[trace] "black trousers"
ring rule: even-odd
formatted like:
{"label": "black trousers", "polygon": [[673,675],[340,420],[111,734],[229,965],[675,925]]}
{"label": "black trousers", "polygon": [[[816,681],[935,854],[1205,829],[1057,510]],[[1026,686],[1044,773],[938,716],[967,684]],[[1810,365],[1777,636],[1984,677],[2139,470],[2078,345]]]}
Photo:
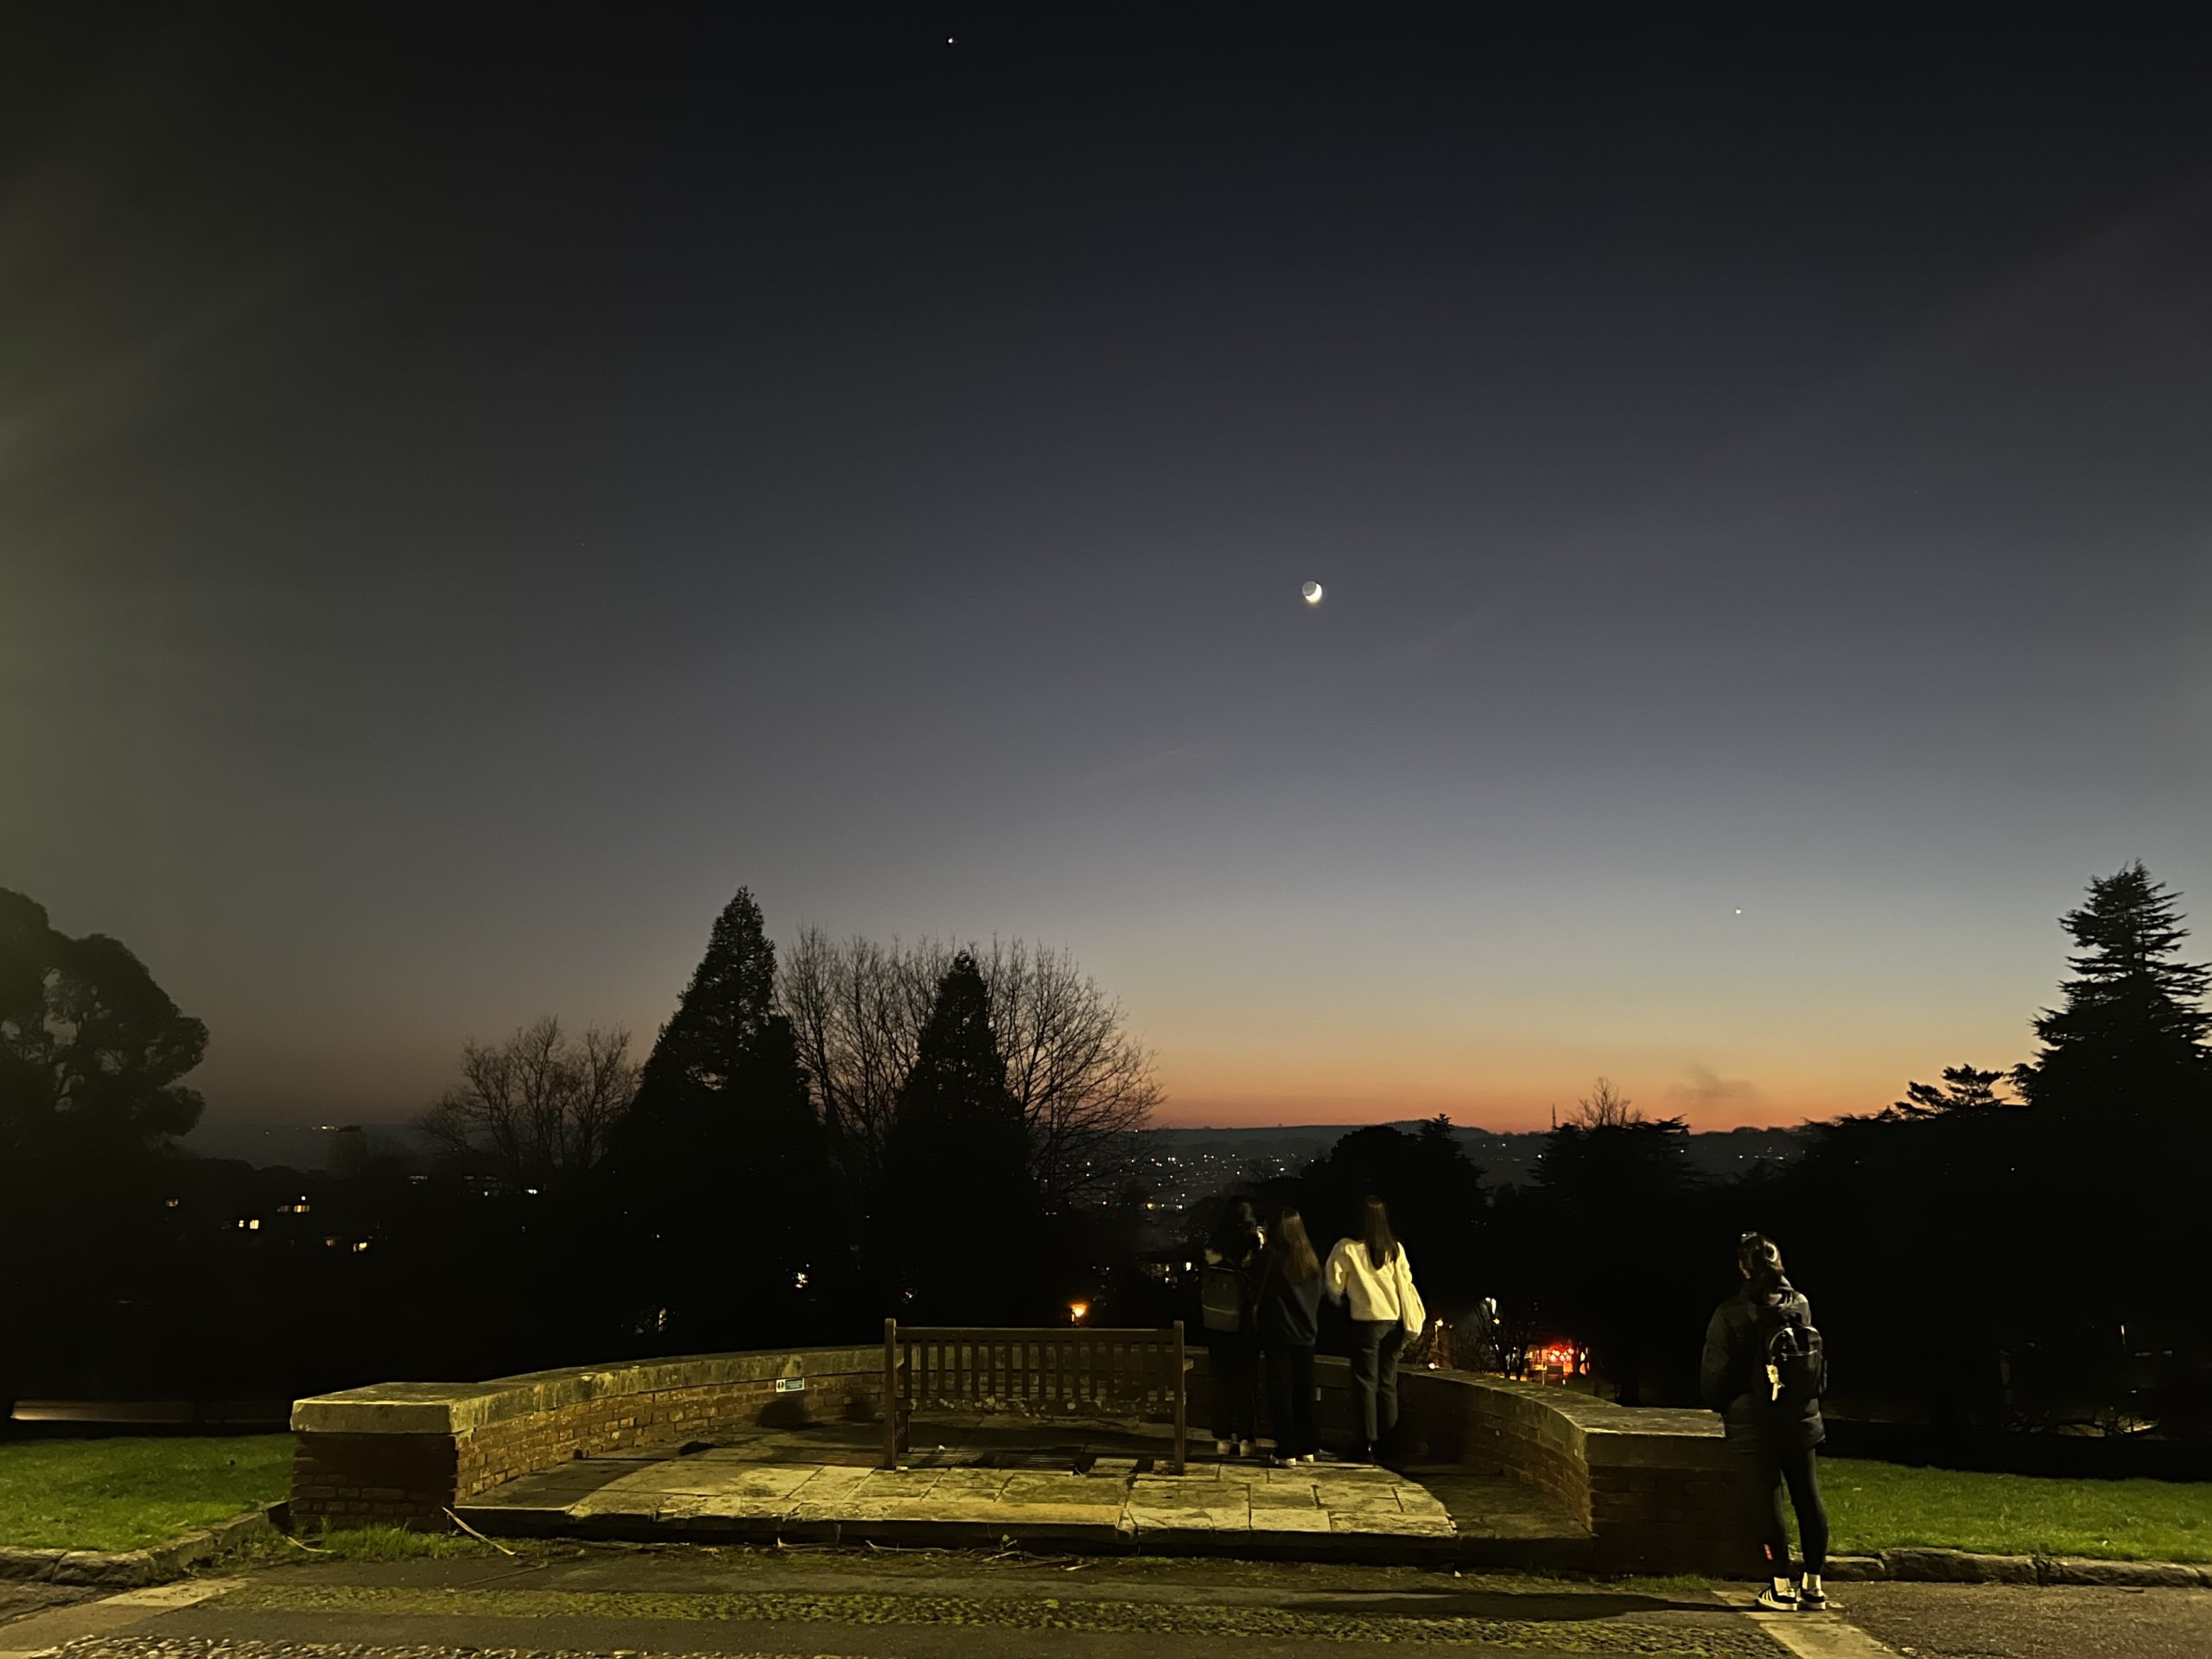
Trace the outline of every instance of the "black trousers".
{"label": "black trousers", "polygon": [[1351,1341],[1349,1356],[1355,1412],[1363,1439],[1363,1447],[1370,1451],[1394,1431],[1398,1416],[1396,1376],[1402,1338],[1400,1321],[1354,1321],[1351,1322]]}
{"label": "black trousers", "polygon": [[1308,1455],[1319,1450],[1314,1408],[1314,1346],[1291,1344],[1269,1340],[1266,1355],[1271,1422],[1276,1444],[1276,1456],[1286,1458]]}
{"label": "black trousers", "polygon": [[1255,1332],[1224,1332],[1210,1331],[1206,1334],[1212,1374],[1213,1431],[1216,1440],[1239,1441],[1257,1440],[1258,1347]]}
{"label": "black trousers", "polygon": [[1796,1512],[1806,1573],[1821,1574],[1825,1573],[1829,1533],[1828,1521],[1818,1483],[1815,1450],[1755,1443],[1745,1449],[1745,1484],[1752,1524],[1762,1548],[1761,1574],[1770,1577],[1792,1578],[1785,1503]]}

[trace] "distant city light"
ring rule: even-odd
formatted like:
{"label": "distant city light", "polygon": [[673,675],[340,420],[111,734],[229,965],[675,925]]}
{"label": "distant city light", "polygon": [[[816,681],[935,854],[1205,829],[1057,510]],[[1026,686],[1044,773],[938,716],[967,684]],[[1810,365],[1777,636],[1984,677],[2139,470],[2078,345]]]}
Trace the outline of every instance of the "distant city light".
{"label": "distant city light", "polygon": [[1090,1303],[1082,1301],[1075,1301],[1068,1305],[1071,1323],[1080,1325],[1084,1321],[1090,1311]]}

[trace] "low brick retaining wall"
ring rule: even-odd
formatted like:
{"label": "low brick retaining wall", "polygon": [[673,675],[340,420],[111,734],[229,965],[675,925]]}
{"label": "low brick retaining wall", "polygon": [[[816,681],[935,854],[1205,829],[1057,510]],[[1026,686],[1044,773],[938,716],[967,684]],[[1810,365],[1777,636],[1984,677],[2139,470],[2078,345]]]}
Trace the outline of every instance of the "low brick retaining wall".
{"label": "low brick retaining wall", "polygon": [[[840,1419],[880,1421],[883,1351],[874,1346],[713,1355],[537,1373],[474,1383],[391,1383],[300,1401],[292,1412],[296,1446],[290,1515],[302,1530],[379,1523],[448,1530],[448,1510],[511,1478],[583,1456],[707,1438],[737,1427]],[[1507,1476],[1548,1495],[1590,1533],[1600,1571],[1745,1573],[1758,1554],[1717,1419],[1701,1411],[1625,1408],[1569,1390],[1462,1372],[1402,1372],[1400,1440],[1409,1460]],[[1316,1365],[1325,1430],[1351,1439],[1351,1404],[1347,1363],[1323,1356]],[[1209,1435],[1211,1379],[1202,1355],[1192,1376],[1191,1423],[1201,1446]]]}
{"label": "low brick retaining wall", "polygon": [[[1731,1577],[1749,1575],[1759,1547],[1748,1525],[1748,1509],[1717,1417],[1700,1410],[1625,1408],[1558,1386],[1515,1382],[1474,1373],[1418,1370],[1400,1372],[1400,1449],[1407,1461],[1504,1475],[1552,1498],[1592,1535],[1597,1567],[1602,1572],[1704,1572]],[[1356,1439],[1348,1363],[1322,1355],[1315,1361],[1324,1438]],[[1192,1440],[1202,1448],[1211,1437],[1211,1370],[1201,1358],[1190,1406]]]}
{"label": "low brick retaining wall", "polygon": [[296,1444],[290,1516],[301,1529],[382,1524],[450,1530],[447,1510],[509,1478],[583,1456],[708,1437],[731,1427],[843,1418],[873,1421],[880,1417],[882,1356],[880,1345],[713,1355],[535,1373],[473,1383],[390,1383],[301,1400],[290,1417]]}

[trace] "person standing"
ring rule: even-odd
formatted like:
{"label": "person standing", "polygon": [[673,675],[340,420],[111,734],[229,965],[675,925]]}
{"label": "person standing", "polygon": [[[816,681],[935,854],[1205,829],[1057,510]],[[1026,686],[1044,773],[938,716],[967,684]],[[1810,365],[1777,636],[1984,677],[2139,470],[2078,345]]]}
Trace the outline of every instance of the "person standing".
{"label": "person standing", "polygon": [[1254,1274],[1266,1242],[1250,1201],[1240,1199],[1229,1210],[1205,1248],[1201,1284],[1202,1317],[1210,1356],[1212,1382],[1216,1455],[1254,1457],[1257,1451],[1258,1341],[1254,1300]]}
{"label": "person standing", "polygon": [[[1739,1239],[1737,1262],[1744,1282],[1738,1294],[1717,1307],[1708,1325],[1701,1364],[1701,1392],[1706,1406],[1722,1415],[1728,1446],[1738,1456],[1770,1586],[1758,1598],[1763,1608],[1815,1611],[1828,1605],[1822,1586],[1829,1525],[1818,1484],[1815,1449],[1826,1437],[1819,1402],[1827,1382],[1824,1344],[1812,1322],[1808,1300],[1788,1281],[1777,1244],[1759,1233],[1745,1233]],[[1803,1556],[1802,1584],[1792,1580],[1783,1499],[1784,1490],[1796,1516]]]}
{"label": "person standing", "polygon": [[1313,1362],[1323,1285],[1321,1265],[1297,1209],[1281,1210],[1267,1248],[1256,1295],[1258,1332],[1263,1347],[1276,1461],[1286,1465],[1313,1462],[1319,1446],[1315,1425]]}
{"label": "person standing", "polygon": [[1347,1302],[1352,1329],[1350,1366],[1356,1411],[1363,1438],[1355,1454],[1360,1461],[1375,1462],[1379,1444],[1392,1434],[1397,1421],[1396,1371],[1404,1338],[1420,1333],[1426,1322],[1425,1308],[1413,1280],[1407,1251],[1392,1230],[1384,1201],[1371,1193],[1363,1199],[1360,1236],[1338,1241],[1324,1269],[1326,1287],[1332,1299]]}

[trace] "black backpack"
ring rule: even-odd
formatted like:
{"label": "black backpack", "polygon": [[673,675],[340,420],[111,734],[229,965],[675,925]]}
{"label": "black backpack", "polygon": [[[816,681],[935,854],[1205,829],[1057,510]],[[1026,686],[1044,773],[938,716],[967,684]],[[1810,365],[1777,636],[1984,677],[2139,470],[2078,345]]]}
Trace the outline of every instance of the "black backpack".
{"label": "black backpack", "polygon": [[1824,1344],[1821,1333],[1811,1323],[1802,1300],[1793,1300],[1778,1306],[1761,1307],[1758,1322],[1763,1377],[1770,1403],[1798,1404],[1816,1400],[1826,1391],[1827,1378]]}

